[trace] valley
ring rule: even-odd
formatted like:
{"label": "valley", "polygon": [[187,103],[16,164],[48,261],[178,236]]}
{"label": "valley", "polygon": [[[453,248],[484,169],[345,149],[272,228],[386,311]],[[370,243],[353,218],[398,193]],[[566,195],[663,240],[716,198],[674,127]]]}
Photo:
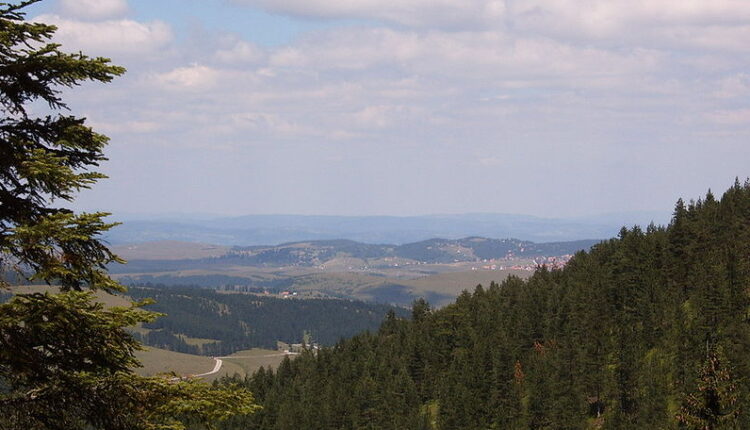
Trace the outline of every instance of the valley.
{"label": "valley", "polygon": [[[193,353],[188,353],[152,346],[146,346],[141,350],[136,351],[135,355],[142,366],[133,369],[140,376],[151,376],[167,374],[173,374],[180,377],[200,378],[207,381],[212,381],[225,377],[237,376],[242,377],[252,374],[262,367],[269,369],[275,368],[288,356],[293,357],[296,353],[282,350],[256,347],[231,351],[215,357]],[[94,299],[106,308],[119,307],[130,307],[135,297],[140,299],[146,296],[114,294],[99,291],[94,294]],[[45,285],[12,286],[7,294],[0,291],[0,304],[17,294],[59,294],[59,288]],[[278,327],[274,324],[266,329],[292,342],[302,341],[301,330],[298,337],[294,335],[285,335],[282,329],[284,318],[280,317]],[[205,339],[189,337],[182,334],[176,335],[188,345],[197,346],[221,342],[217,339]],[[142,339],[154,330],[141,324],[127,329],[136,337]],[[369,327],[376,328],[385,313],[384,309],[381,315],[373,316]],[[293,308],[293,303],[277,301],[284,308]],[[180,325],[175,330],[190,331],[190,325]],[[363,327],[356,324],[350,324],[353,328],[352,335]],[[192,301],[195,299],[181,293],[182,301]],[[329,301],[329,306],[338,304],[338,301]],[[226,324],[226,321],[220,321],[219,325]],[[308,324],[307,320],[303,318],[303,324]],[[365,318],[354,317],[359,321]],[[217,366],[219,360],[221,360],[221,366]],[[211,291],[203,292],[210,295]],[[155,330],[165,330],[162,327]],[[136,288],[134,293],[140,292]]]}
{"label": "valley", "polygon": [[526,278],[538,267],[561,268],[577,251],[590,249],[598,240],[540,243],[510,239],[489,239],[478,236],[455,240],[435,239],[400,245],[367,244],[348,240],[308,241],[269,246],[227,247],[216,245],[169,241],[114,246],[114,252],[128,260],[127,264],[110,266],[111,275],[127,285],[189,285],[214,288],[227,292],[241,292],[301,298],[334,297],[408,306],[413,300],[421,297],[438,306],[446,305],[465,289],[495,281],[499,282],[511,275]]}
{"label": "valley", "polygon": [[[300,343],[305,333],[323,346],[332,346],[338,341],[378,327],[389,310],[400,318],[409,317],[408,307],[417,299],[423,298],[436,307],[447,305],[463,291],[505,280],[510,276],[527,279],[538,266],[561,267],[578,251],[589,248],[598,241],[539,243],[509,239],[502,240],[473,237],[458,240],[436,239],[401,245],[368,244],[345,240],[295,242],[273,246],[236,247],[175,241],[150,242],[115,246],[113,251],[130,261],[126,264],[109,266],[112,276],[130,287],[126,295],[96,292],[95,299],[107,307],[128,307],[132,302],[152,297],[157,302],[145,308],[165,315],[151,323],[142,323],[128,329],[146,347],[135,354],[142,366],[134,370],[144,376],[173,373],[181,377],[190,376],[212,381],[223,377],[251,375],[261,367],[276,368],[289,353],[274,347],[277,342]],[[13,294],[55,292],[59,289],[49,286],[14,287]]]}

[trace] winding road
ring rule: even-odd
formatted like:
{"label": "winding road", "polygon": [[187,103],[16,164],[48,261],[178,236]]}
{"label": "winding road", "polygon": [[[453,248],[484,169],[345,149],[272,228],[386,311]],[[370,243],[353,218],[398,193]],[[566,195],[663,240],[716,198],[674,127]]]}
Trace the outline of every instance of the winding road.
{"label": "winding road", "polygon": [[260,358],[275,357],[287,355],[298,355],[298,353],[284,352],[285,353],[273,354],[262,355],[242,356],[218,357],[212,357],[215,361],[215,365],[213,369],[209,372],[193,375],[191,376],[192,378],[209,376],[218,373],[221,369],[223,362],[222,358]]}
{"label": "winding road", "polygon": [[193,375],[193,377],[202,377],[211,375],[216,373],[219,372],[223,364],[223,360],[222,360],[218,358],[214,358],[215,362],[215,366],[212,371],[205,373],[201,374]]}

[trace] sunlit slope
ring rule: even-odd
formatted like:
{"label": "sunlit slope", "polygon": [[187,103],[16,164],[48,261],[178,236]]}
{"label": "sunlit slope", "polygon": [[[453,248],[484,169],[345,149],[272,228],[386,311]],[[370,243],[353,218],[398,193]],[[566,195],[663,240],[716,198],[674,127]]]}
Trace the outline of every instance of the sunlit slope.
{"label": "sunlit slope", "polygon": [[[211,372],[214,368],[216,362],[214,358],[165,350],[158,348],[148,347],[143,351],[139,351],[135,354],[144,366],[136,369],[136,373],[145,376],[174,373],[179,376],[192,376]],[[218,372],[202,378],[211,381],[224,376],[238,375],[243,376],[254,372],[261,367],[274,368],[283,360],[285,354],[274,350],[260,349],[252,349],[237,352],[226,357],[220,357],[222,365]]]}

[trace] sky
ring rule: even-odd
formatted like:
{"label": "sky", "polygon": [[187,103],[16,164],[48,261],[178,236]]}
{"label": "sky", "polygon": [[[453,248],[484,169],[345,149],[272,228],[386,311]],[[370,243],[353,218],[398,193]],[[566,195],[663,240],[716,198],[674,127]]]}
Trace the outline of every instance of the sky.
{"label": "sky", "polygon": [[86,117],[94,129],[112,138],[102,170],[110,177],[78,197],[76,209],[131,213],[403,215],[492,212],[567,217],[626,211],[671,211],[677,198],[698,198],[710,188],[718,193],[750,173],[750,2],[744,0],[47,0],[28,8],[28,19],[58,25],[56,40],[67,50],[108,57],[129,71],[110,84],[91,83],[63,92],[72,112]]}

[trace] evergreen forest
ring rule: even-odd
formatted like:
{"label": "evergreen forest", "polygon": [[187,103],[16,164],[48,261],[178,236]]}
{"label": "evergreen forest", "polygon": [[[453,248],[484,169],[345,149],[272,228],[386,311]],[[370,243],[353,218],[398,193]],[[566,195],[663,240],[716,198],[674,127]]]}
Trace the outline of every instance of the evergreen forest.
{"label": "evergreen forest", "polygon": [[285,361],[274,371],[262,369],[250,377],[222,381],[242,384],[252,392],[263,409],[250,416],[234,418],[222,424],[223,429],[686,429],[750,429],[750,182],[737,182],[719,200],[709,192],[704,198],[686,203],[678,200],[670,225],[623,228],[617,237],[594,246],[589,252],[579,252],[563,270],[540,269],[527,281],[515,278],[463,293],[452,305],[433,310],[423,299],[414,303],[410,320],[390,314],[377,332],[361,334],[329,348]]}
{"label": "evergreen forest", "polygon": [[[142,325],[149,330],[142,334],[138,332],[132,333],[138,340],[148,345],[180,352],[218,356],[230,354],[239,350],[259,347],[275,349],[277,340],[289,343],[302,343],[304,331],[309,333],[315,343],[322,345],[332,345],[343,338],[347,338],[364,331],[376,329],[389,311],[401,316],[408,316],[408,310],[391,306],[339,299],[286,299],[252,294],[224,293],[202,288],[152,286],[129,288],[128,293],[134,300],[154,299],[155,303],[145,308],[163,314],[161,318]],[[201,345],[188,344],[184,337],[214,340]]]}

